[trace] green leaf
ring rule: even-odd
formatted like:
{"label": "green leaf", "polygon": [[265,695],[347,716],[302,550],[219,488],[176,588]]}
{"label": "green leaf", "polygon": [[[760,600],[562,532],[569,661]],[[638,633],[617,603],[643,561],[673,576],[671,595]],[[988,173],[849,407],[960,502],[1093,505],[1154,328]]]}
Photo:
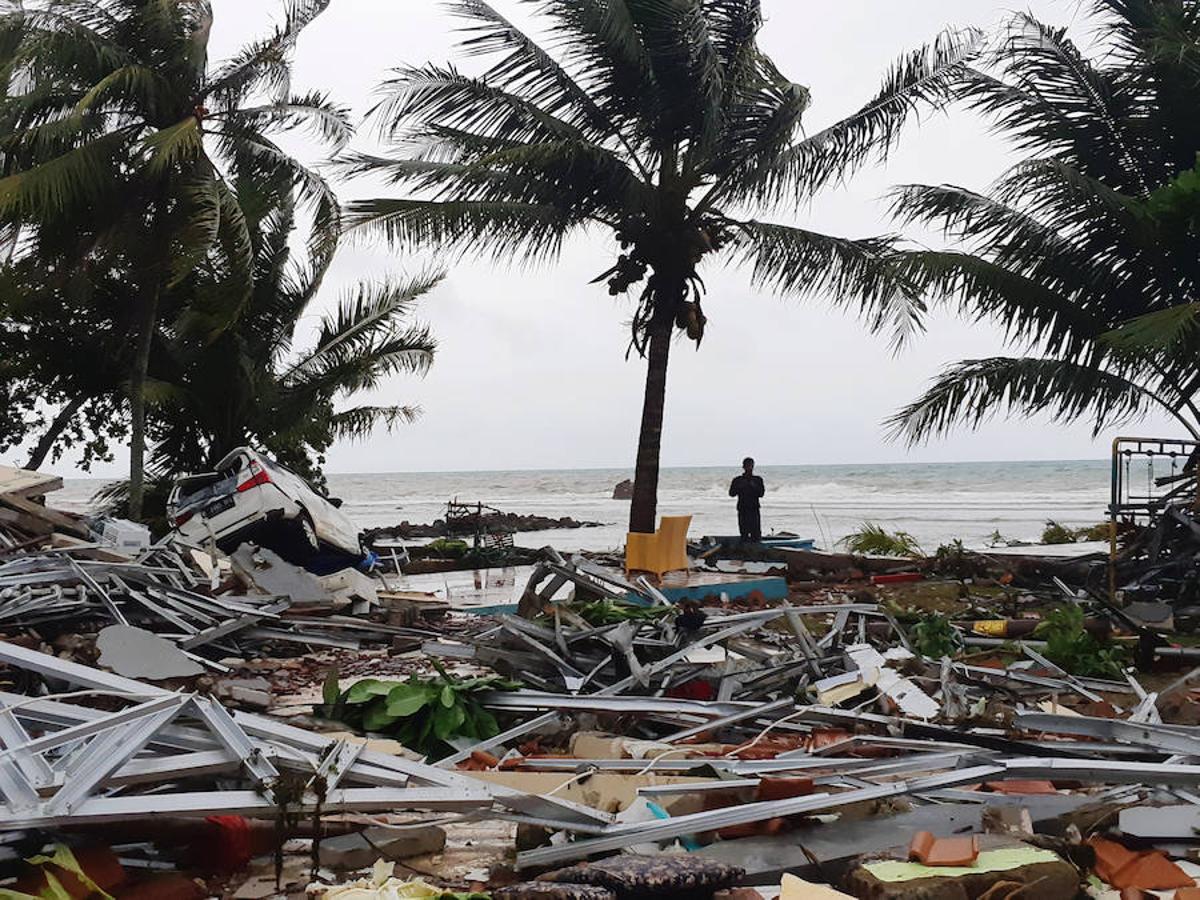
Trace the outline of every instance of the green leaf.
{"label": "green leaf", "polygon": [[499,724],[491,713],[478,704],[472,703],[472,710],[476,728],[477,736],[481,739],[493,737],[501,732]]}
{"label": "green leaf", "polygon": [[[64,845],[57,844],[52,855],[38,855],[25,860],[32,865],[41,867],[52,865],[71,873],[91,892],[90,896],[96,897],[102,900],[113,900],[110,894],[101,889],[83,869],[69,848]],[[71,900],[72,894],[64,888],[51,871],[43,869],[47,884],[41,895],[44,900]]]}
{"label": "green leaf", "polygon": [[448,707],[444,706],[435,709],[432,718],[435,736],[440,740],[445,741],[458,734],[458,730],[465,720],[466,716],[465,711],[461,705],[456,704]]}
{"label": "green leaf", "polygon": [[467,700],[461,705],[464,715],[463,721],[458,729],[459,736],[476,739],[480,739],[484,736],[479,733],[476,718],[474,712],[475,704]]}
{"label": "green leaf", "polygon": [[379,702],[367,709],[363,722],[363,728],[368,731],[379,732],[387,730],[398,721],[400,717],[390,714],[385,703]]}
{"label": "green leaf", "polygon": [[387,696],[386,710],[389,714],[398,718],[409,717],[424,707],[431,699],[429,691],[423,686],[406,684],[402,684],[393,688]]}
{"label": "green leaf", "polygon": [[345,702],[352,704],[366,703],[375,697],[387,695],[393,688],[394,684],[376,679],[364,679],[353,684],[346,693]]}
{"label": "green leaf", "polygon": [[441,695],[441,703],[444,708],[452,708],[455,704],[455,693],[452,685],[448,684],[442,688]]}

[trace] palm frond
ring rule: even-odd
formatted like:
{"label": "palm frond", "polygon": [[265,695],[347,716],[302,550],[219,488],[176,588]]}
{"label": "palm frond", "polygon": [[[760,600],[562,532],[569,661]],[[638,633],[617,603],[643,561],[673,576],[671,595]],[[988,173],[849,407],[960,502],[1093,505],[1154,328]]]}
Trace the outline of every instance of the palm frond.
{"label": "palm frond", "polygon": [[422,374],[431,363],[436,344],[428,327],[419,325],[398,330],[391,334],[379,335],[364,343],[353,353],[333,353],[316,357],[312,366],[302,377],[295,376],[287,380],[287,388],[317,396],[348,396],[361,391],[378,389],[385,378],[398,374]]}
{"label": "palm frond", "polygon": [[57,60],[73,60],[77,73],[86,79],[93,74],[103,74],[134,62],[131,53],[116,41],[108,21],[94,17],[84,3],[72,3],[48,8],[26,9],[7,15],[8,21],[15,21],[24,36],[17,57],[19,64],[28,65],[36,78]]}
{"label": "palm frond", "polygon": [[1055,422],[1068,422],[1090,416],[1094,434],[1143,416],[1152,406],[1159,406],[1179,418],[1170,406],[1136,381],[1088,362],[1051,358],[998,358],[960,361],[944,370],[920,398],[899,411],[887,421],[892,434],[912,445],[936,436],[943,436],[959,426],[975,428],[1002,411],[1027,416],[1049,414]]}
{"label": "palm frond", "polygon": [[271,35],[242,49],[216,71],[209,80],[204,96],[213,98],[221,110],[236,108],[241,99],[258,90],[266,90],[282,103],[291,92],[291,69],[288,58],[303,30],[328,8],[331,0],[289,0],[285,12],[284,20]]}
{"label": "palm frond", "polygon": [[365,440],[381,427],[389,433],[401,424],[411,424],[419,419],[422,412],[419,406],[359,406],[336,413],[330,420],[333,437],[345,440]]}
{"label": "palm frond", "polygon": [[221,195],[215,178],[203,176],[190,181],[181,192],[181,205],[186,211],[185,224],[178,230],[178,246],[170,262],[172,275],[168,287],[174,287],[187,278],[204,259],[218,239],[222,218],[222,204]]}
{"label": "palm frond", "polygon": [[264,106],[244,107],[223,111],[212,116],[214,121],[228,123],[239,130],[265,132],[275,129],[286,131],[308,129],[335,152],[340,150],[351,140],[354,131],[347,108],[332,102],[326,93],[311,92],[306,94],[290,97],[285,101]]}
{"label": "palm frond", "polygon": [[574,127],[591,140],[620,137],[616,126],[565,68],[531,38],[484,0],[451,0],[450,10],[471,22],[462,29],[468,36],[461,45],[468,55],[504,55],[483,74],[482,80],[526,100],[534,106]]}
{"label": "palm frond", "polygon": [[642,116],[641,126],[651,140],[659,144],[688,144],[690,156],[706,160],[726,125],[725,92],[725,75],[701,0],[650,1],[626,2],[654,78],[650,87],[657,100],[653,115]]}
{"label": "palm frond", "polygon": [[225,122],[226,127],[234,130],[212,132],[220,139],[222,155],[229,160],[234,171],[254,182],[284,179],[296,189],[301,203],[312,211],[314,220],[309,237],[309,251],[316,257],[325,259],[331,256],[336,246],[336,237],[341,231],[341,205],[330,184],[319,172],[303,164],[293,156],[285,152],[264,134],[250,129],[238,128],[235,122]]}
{"label": "palm frond", "polygon": [[[400,331],[399,324],[412,310],[419,299],[434,289],[444,276],[439,273],[431,273],[405,281],[360,284],[354,293],[343,299],[334,315],[324,317],[315,347],[286,371],[285,378],[289,380],[301,379],[316,372],[326,372],[333,365],[364,356],[364,348],[378,346],[380,339],[387,342],[396,338]],[[397,355],[396,364],[410,366],[410,371],[421,372],[430,364],[435,346],[424,331],[420,336],[414,331],[405,336],[411,340],[403,349],[412,353],[402,359]]]}
{"label": "palm frond", "polygon": [[953,98],[955,87],[981,48],[982,34],[975,30],[943,33],[933,44],[906,54],[890,69],[878,94],[857,112],[795,144],[760,175],[760,195],[765,197],[806,196],[833,182],[843,179],[868,162],[886,160],[905,124],[923,108],[939,108]]}
{"label": "palm frond", "polygon": [[1043,352],[1076,355],[1094,343],[1106,329],[1105,319],[1077,300],[1075,294],[1056,291],[1042,281],[990,259],[959,251],[904,250],[893,255],[891,262],[899,278],[912,285],[919,294],[939,303],[956,302],[960,314],[994,321],[1003,328],[1006,340],[1038,344]]}
{"label": "palm frond", "polygon": [[147,171],[153,176],[161,176],[172,170],[178,170],[181,165],[194,161],[204,153],[203,138],[199,120],[194,116],[188,116],[176,124],[154,131],[143,140],[142,145],[147,156],[146,163]]}
{"label": "palm frond", "polygon": [[720,199],[726,202],[771,202],[777,199],[781,183],[776,174],[779,155],[791,146],[811,99],[808,89],[782,76],[767,59],[759,54],[756,58],[757,73],[734,87],[728,100],[730,109],[722,140],[710,167],[717,180],[709,195],[698,205],[703,208]]}
{"label": "palm frond", "polygon": [[786,226],[751,221],[736,224],[735,255],[752,268],[752,280],[758,286],[784,294],[828,296],[837,305],[858,306],[872,331],[889,331],[894,347],[899,347],[921,330],[925,306],[917,290],[893,264],[893,242],[888,238],[846,239]]}
{"label": "palm frond", "polygon": [[167,92],[161,76],[150,67],[140,64],[126,64],[112,71],[90,88],[75,105],[75,114],[82,114],[112,98],[120,106],[127,106],[134,102],[149,107],[156,106]]}
{"label": "palm frond", "polygon": [[647,168],[653,170],[656,162],[652,149],[643,144],[646,123],[655,121],[664,104],[649,53],[632,11],[636,0],[546,0],[541,6],[546,15],[546,29],[552,42],[561,49],[564,66],[571,71],[617,128],[643,154],[642,159]]}
{"label": "palm frond", "polygon": [[998,127],[1017,138],[1021,146],[1052,152],[1085,173],[1135,194],[1148,190],[1148,174],[1134,126],[1141,89],[1094,66],[1068,37],[1065,28],[1052,28],[1021,12],[1010,22],[1007,38],[993,57],[1002,77],[998,78],[975,72],[965,82],[964,97],[969,105],[995,121]]}
{"label": "palm frond", "polygon": [[394,184],[404,184],[411,190],[440,201],[509,202],[538,204],[572,210],[575,214],[615,220],[651,206],[652,190],[628,167],[622,157],[596,144],[564,141],[525,144],[505,144],[470,163],[451,163],[405,158],[390,159],[366,154],[349,154],[336,164],[344,175],[372,174]]}
{"label": "palm frond", "polygon": [[120,154],[129,136],[125,132],[115,131],[52,158],[36,166],[0,179],[0,219],[14,217],[40,219],[52,217],[68,209],[84,207],[101,199],[112,187],[111,175],[116,157]]}
{"label": "palm frond", "polygon": [[409,247],[428,246],[450,253],[475,252],[506,261],[521,259],[532,262],[557,256],[567,231],[583,223],[570,214],[550,205],[507,202],[446,202],[397,199],[377,199],[352,202],[347,206],[346,221],[348,230],[382,237],[394,245]]}
{"label": "palm frond", "polygon": [[451,66],[426,65],[422,67],[404,67],[396,69],[380,88],[383,98],[368,114],[378,120],[384,136],[394,139],[401,131],[433,127],[473,133],[482,138],[497,138],[507,141],[529,141],[566,139],[584,141],[587,137],[579,127],[555,115],[533,102],[483,79],[463,75]]}
{"label": "palm frond", "polygon": [[1200,304],[1194,302],[1181,304],[1139,316],[1102,336],[1103,341],[1109,346],[1120,352],[1151,353],[1168,353],[1172,355],[1185,344],[1195,340],[1200,334]]}

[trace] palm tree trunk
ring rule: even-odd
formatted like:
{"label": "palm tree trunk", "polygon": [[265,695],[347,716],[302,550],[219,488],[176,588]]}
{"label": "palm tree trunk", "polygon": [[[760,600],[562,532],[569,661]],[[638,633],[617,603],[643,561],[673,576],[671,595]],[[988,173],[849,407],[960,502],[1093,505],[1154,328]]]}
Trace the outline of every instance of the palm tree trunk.
{"label": "palm tree trunk", "polygon": [[670,316],[659,314],[651,326],[648,353],[647,374],[636,464],[633,495],[630,514],[629,531],[639,533],[654,533],[657,522],[657,492],[668,364],[674,323]]}
{"label": "palm tree trunk", "polygon": [[86,400],[84,396],[78,395],[73,398],[60,410],[47,430],[42,436],[34,448],[25,467],[30,470],[36,470],[42,465],[57,439],[84,404]]}
{"label": "palm tree trunk", "polygon": [[145,388],[154,333],[156,328],[159,297],[159,291],[157,285],[142,311],[133,370],[131,374],[129,391],[131,415],[129,496],[128,517],[134,521],[140,521],[143,512],[146,435],[145,429],[146,419]]}

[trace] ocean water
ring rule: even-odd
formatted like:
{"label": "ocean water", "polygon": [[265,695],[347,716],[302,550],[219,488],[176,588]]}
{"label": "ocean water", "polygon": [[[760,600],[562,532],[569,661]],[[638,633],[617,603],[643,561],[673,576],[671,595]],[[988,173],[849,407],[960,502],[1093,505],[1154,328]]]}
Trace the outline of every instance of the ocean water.
{"label": "ocean water", "polygon": [[[787,531],[814,538],[827,548],[868,520],[912,534],[929,551],[954,538],[970,546],[981,546],[997,531],[1009,539],[1036,540],[1049,518],[1069,526],[1091,525],[1104,520],[1109,495],[1110,463],[1106,460],[764,467],[757,471],[767,483],[763,509],[764,533]],[[629,503],[610,499],[614,485],[631,475],[627,470],[598,470],[366,474],[329,475],[330,492],[346,501],[342,510],[363,528],[430,522],[444,515],[446,501],[480,502],[513,512],[602,522],[604,527],[521,534],[517,541],[526,546],[552,545],[561,550],[617,548],[624,542]],[[659,514],[693,514],[692,537],[736,533],[736,510],[726,491],[737,468],[668,468],[661,472]],[[55,506],[82,511],[103,481],[71,480],[51,499]]]}

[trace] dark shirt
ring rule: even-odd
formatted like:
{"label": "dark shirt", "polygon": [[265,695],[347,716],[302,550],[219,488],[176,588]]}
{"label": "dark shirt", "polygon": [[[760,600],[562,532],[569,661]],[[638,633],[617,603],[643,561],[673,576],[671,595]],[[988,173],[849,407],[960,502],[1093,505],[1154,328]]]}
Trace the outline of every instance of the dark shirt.
{"label": "dark shirt", "polygon": [[737,498],[737,508],[742,509],[759,509],[759,499],[765,495],[765,487],[762,477],[755,475],[748,476],[744,474],[734,478],[729,489],[729,495]]}

